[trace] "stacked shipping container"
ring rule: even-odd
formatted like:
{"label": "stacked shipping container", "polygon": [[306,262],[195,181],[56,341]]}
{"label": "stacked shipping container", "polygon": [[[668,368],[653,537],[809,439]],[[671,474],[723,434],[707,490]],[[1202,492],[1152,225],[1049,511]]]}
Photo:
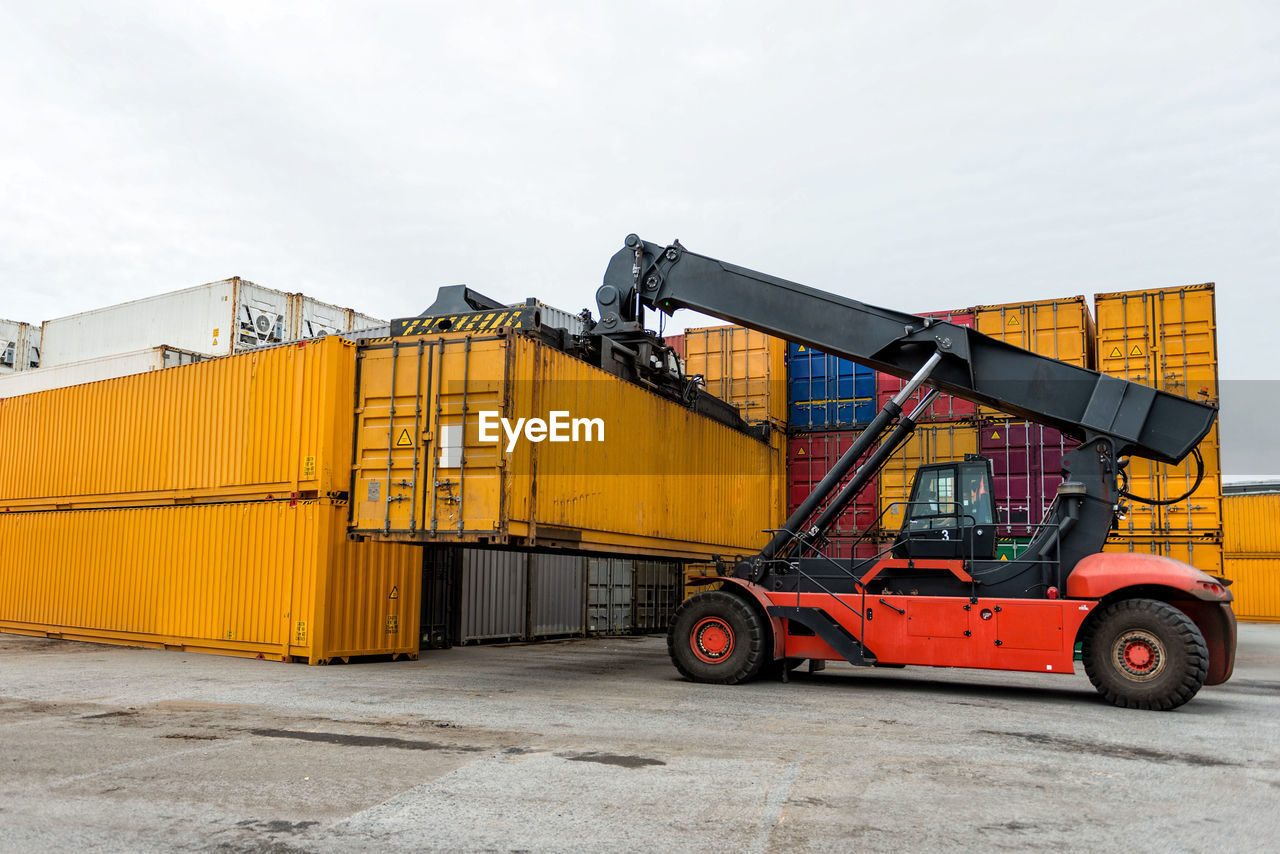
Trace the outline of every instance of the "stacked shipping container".
{"label": "stacked shipping container", "polygon": [[354,346],[335,338],[327,339],[0,400],[0,548],[7,556],[0,585],[0,628],[5,631],[317,663],[354,656],[416,654],[421,554],[407,546],[348,542],[346,493],[350,467],[350,402],[354,397]]}

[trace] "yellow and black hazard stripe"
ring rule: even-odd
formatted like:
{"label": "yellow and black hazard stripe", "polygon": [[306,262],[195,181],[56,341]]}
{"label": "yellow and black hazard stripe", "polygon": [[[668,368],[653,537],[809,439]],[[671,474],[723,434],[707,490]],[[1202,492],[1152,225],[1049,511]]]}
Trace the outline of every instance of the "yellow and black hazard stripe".
{"label": "yellow and black hazard stripe", "polygon": [[489,331],[505,327],[528,328],[533,325],[534,317],[533,311],[526,307],[507,309],[430,317],[420,317],[396,319],[391,322],[391,333],[393,337],[399,337],[440,332],[478,332]]}

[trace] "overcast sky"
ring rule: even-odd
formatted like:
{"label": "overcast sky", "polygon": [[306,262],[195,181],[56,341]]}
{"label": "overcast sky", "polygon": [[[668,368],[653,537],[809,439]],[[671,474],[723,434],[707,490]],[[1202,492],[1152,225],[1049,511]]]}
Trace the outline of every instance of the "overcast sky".
{"label": "overcast sky", "polygon": [[1272,379],[1274,303],[1280,291],[1280,3],[552,3],[63,3],[0,2],[0,193],[0,317],[36,321],[234,275],[386,317],[418,314],[441,284],[464,282],[499,299],[533,297],[574,310],[591,305],[606,262],[629,231],[849,296],[911,311],[1216,281],[1223,379]]}

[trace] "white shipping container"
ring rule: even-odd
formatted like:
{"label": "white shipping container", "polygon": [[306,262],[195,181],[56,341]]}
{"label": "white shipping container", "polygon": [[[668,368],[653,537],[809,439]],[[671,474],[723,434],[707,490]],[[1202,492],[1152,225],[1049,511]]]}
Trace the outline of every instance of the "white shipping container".
{"label": "white shipping container", "polygon": [[15,396],[194,363],[210,358],[201,354],[166,346],[160,346],[66,364],[27,370],[0,375],[0,398]]}
{"label": "white shipping container", "polygon": [[377,326],[387,323],[308,297],[267,288],[237,277],[51,320],[44,321],[42,364],[48,366],[67,364],[163,345],[211,356],[225,356],[286,342],[348,332],[354,325]]}
{"label": "white shipping container", "polygon": [[42,364],[47,367],[127,353],[161,345],[213,356],[229,355],[290,340],[287,322],[290,306],[290,294],[259,286],[237,277],[60,318],[44,321]]}
{"label": "white shipping container", "polygon": [[310,339],[326,335],[347,333],[351,331],[389,325],[387,321],[374,318],[358,313],[351,309],[319,301],[301,294],[292,294],[291,301],[289,328],[294,340]]}
{"label": "white shipping container", "polygon": [[41,329],[28,323],[0,319],[0,374],[26,370],[40,366],[41,356]]}
{"label": "white shipping container", "polygon": [[536,308],[539,318],[539,322],[543,327],[562,328],[567,329],[572,335],[582,335],[585,325],[581,317],[568,311],[544,304],[531,297],[522,303],[511,304],[507,308],[518,308],[529,306]]}

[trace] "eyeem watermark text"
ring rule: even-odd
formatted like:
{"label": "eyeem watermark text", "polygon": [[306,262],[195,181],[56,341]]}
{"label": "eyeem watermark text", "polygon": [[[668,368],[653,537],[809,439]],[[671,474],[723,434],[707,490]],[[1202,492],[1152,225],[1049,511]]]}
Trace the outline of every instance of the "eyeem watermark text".
{"label": "eyeem watermark text", "polygon": [[568,411],[550,411],[548,419],[536,418],[517,418],[514,424],[496,411],[479,411],[478,433],[479,441],[489,443],[498,443],[502,437],[498,434],[499,427],[507,440],[506,451],[511,454],[522,434],[529,442],[539,443],[543,441],[560,442],[604,442],[604,421],[600,418],[572,418]]}

